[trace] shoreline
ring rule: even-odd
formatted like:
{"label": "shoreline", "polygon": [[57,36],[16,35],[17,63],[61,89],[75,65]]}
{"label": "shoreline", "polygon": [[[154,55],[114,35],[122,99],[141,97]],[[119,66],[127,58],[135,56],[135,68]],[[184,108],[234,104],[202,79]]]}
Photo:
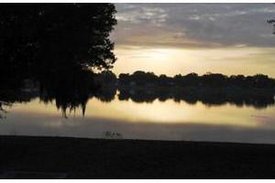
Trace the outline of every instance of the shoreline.
{"label": "shoreline", "polygon": [[44,137],[22,136],[0,136],[0,142],[1,148],[0,155],[0,178],[275,178],[275,145],[267,144],[254,144],[209,142],[175,141],[140,140],[100,139],[74,138],[72,137]]}

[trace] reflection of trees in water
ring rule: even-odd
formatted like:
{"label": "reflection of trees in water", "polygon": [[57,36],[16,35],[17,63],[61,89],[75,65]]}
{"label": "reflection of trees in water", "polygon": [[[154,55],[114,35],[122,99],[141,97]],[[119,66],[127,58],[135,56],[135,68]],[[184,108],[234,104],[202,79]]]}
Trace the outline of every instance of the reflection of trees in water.
{"label": "reflection of trees in water", "polygon": [[[27,102],[37,97],[39,97],[42,102],[47,103],[55,101],[57,109],[61,109],[62,113],[66,118],[66,112],[75,110],[81,108],[84,116],[87,102],[90,98],[95,97],[103,102],[111,102],[115,97],[118,90],[118,100],[131,100],[138,103],[143,102],[150,103],[157,99],[161,101],[165,101],[171,99],[177,102],[184,101],[190,104],[195,104],[199,101],[208,106],[221,105],[229,103],[240,107],[245,106],[251,106],[257,109],[265,108],[274,104],[274,96],[275,90],[273,86],[269,83],[274,81],[268,78],[267,87],[265,82],[259,82],[259,76],[247,77],[237,77],[242,79],[242,81],[248,79],[252,85],[247,85],[239,81],[235,76],[228,77],[231,81],[225,85],[222,81],[215,82],[214,79],[208,83],[198,76],[192,75],[192,82],[181,84],[181,79],[185,80],[184,76],[180,79],[176,75],[177,79],[161,76],[154,79],[145,80],[139,77],[135,77],[131,78],[131,75],[124,75],[117,79],[115,75],[109,71],[105,71],[100,74],[91,73],[89,70],[75,69],[73,70],[69,69],[58,74],[54,75],[40,76],[38,84],[31,80],[25,80],[23,85],[17,89],[11,90],[7,90],[6,94],[1,93],[1,100],[11,103],[16,102]],[[186,77],[190,81],[190,74]],[[252,82],[253,80],[258,81],[258,83]]]}
{"label": "reflection of trees in water", "polygon": [[64,71],[57,76],[51,75],[40,80],[40,92],[39,94],[40,100],[46,103],[55,101],[56,107],[62,111],[66,118],[66,110],[72,111],[79,107],[82,109],[84,115],[86,104],[90,96],[89,97],[90,92],[94,90],[93,86],[93,82],[92,75],[89,71],[75,70],[70,70],[64,73]]}
{"label": "reflection of trees in water", "polygon": [[97,89],[94,95],[97,98],[101,101],[104,102],[111,102],[115,97],[117,89],[117,84],[116,86],[117,80],[117,79],[115,75],[110,71],[104,71],[99,74],[96,74],[94,77],[95,82],[97,86]]}
{"label": "reflection of trees in water", "polygon": [[150,103],[157,99],[161,101],[165,101],[172,98],[176,102],[184,101],[190,104],[196,104],[199,100],[204,104],[209,106],[222,105],[229,103],[238,106],[252,106],[256,108],[265,108],[270,105],[274,105],[273,93],[267,93],[263,92],[242,90],[238,92],[232,91],[233,90],[239,91],[239,88],[228,88],[213,90],[213,88],[201,88],[191,87],[179,88],[181,87],[173,88],[169,88],[155,89],[148,92],[147,88],[131,88],[131,89],[125,86],[120,90],[119,99],[122,100],[126,100],[130,99],[135,102],[145,102]]}
{"label": "reflection of trees in water", "polygon": [[194,104],[199,101],[208,106],[217,105],[223,105],[227,103],[233,104],[237,106],[252,106],[256,108],[263,108],[274,104],[275,86],[275,80],[270,78],[266,75],[258,74],[254,76],[248,76],[246,77],[242,75],[232,76],[229,77],[221,74],[216,74],[208,73],[202,76],[192,73],[185,76],[177,75],[174,77],[168,77],[164,75],[156,76],[152,73],[147,73],[139,71],[131,75],[127,74],[120,74],[119,79],[120,83],[119,88],[120,93],[118,98],[121,100],[126,100],[131,99],[136,102],[152,102],[156,99],[163,101],[168,99],[172,99],[177,102],[184,101],[190,104]]}

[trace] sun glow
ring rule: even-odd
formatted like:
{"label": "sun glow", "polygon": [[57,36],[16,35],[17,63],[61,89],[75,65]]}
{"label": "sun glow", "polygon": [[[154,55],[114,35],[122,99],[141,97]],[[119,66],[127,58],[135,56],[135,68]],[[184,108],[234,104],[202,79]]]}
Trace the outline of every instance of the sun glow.
{"label": "sun glow", "polygon": [[275,67],[275,48],[261,48],[247,47],[241,48],[237,47],[219,48],[206,49],[208,48],[194,49],[168,48],[155,48],[139,47],[121,46],[114,49],[118,59],[113,68],[113,72],[118,75],[121,73],[132,73],[138,70],[141,70],[149,72],[153,72],[158,75],[163,74],[171,76],[178,74],[182,74],[184,75],[193,72],[200,74],[204,74],[208,72],[221,73],[228,75],[236,74],[251,75],[260,73],[269,75],[271,77],[275,77],[275,72],[273,68]]}
{"label": "sun glow", "polygon": [[144,50],[144,54],[143,55],[149,59],[161,61],[164,61],[168,59],[172,59],[173,55],[175,54],[176,50],[170,49],[147,49],[149,50]]}

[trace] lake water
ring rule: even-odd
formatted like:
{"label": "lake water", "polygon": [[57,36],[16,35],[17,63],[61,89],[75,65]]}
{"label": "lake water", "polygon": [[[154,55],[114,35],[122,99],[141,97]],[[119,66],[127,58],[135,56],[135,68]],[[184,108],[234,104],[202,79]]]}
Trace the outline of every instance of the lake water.
{"label": "lake water", "polygon": [[94,97],[89,99],[87,102],[84,116],[81,108],[77,108],[71,111],[66,110],[66,114],[56,107],[55,101],[46,104],[37,97],[28,102],[21,103],[17,102],[13,103],[11,107],[3,107],[8,113],[3,113],[3,117],[0,121],[0,135],[20,135],[43,136],[59,136],[76,137],[99,138],[138,139],[169,140],[202,141],[236,142],[257,143],[275,143],[275,106],[273,105],[260,109],[250,106],[245,106],[239,107],[233,104],[228,104],[216,106],[211,106],[203,104],[199,101],[194,104],[189,104],[183,101],[177,102],[170,99],[163,102],[157,99],[150,103],[136,103],[131,100],[120,100],[116,97],[110,102],[104,102]]}

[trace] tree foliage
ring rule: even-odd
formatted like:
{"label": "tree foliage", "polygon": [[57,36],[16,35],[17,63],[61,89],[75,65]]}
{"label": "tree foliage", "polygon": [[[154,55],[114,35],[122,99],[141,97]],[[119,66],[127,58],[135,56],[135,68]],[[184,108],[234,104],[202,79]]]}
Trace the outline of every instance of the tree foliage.
{"label": "tree foliage", "polygon": [[24,70],[27,74],[34,70],[46,70],[46,68],[53,70],[63,67],[91,67],[101,69],[106,69],[111,68],[116,59],[112,51],[114,43],[109,40],[109,34],[112,30],[116,22],[114,15],[116,11],[113,4],[1,4],[0,9],[0,58],[2,67],[1,72],[10,73]]}

